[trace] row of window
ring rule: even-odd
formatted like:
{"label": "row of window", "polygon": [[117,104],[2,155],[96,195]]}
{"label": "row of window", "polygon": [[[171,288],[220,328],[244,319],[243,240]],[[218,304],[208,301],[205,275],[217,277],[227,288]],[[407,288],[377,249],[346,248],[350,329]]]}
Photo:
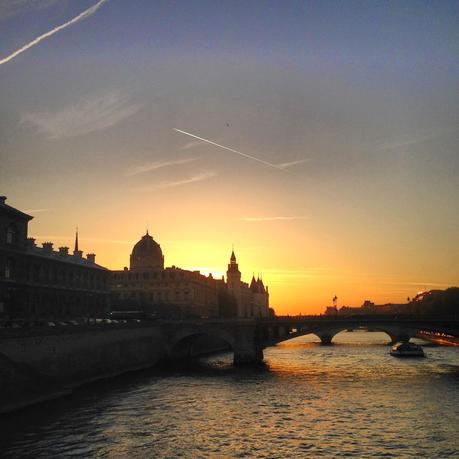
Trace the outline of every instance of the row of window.
{"label": "row of window", "polygon": [[187,300],[193,297],[192,292],[187,290],[182,292],[178,291],[174,292],[169,291],[143,292],[133,292],[121,293],[116,296],[120,300],[129,299],[148,300],[152,301],[171,300]]}
{"label": "row of window", "polygon": [[118,280],[138,280],[145,279],[143,280],[160,278],[163,279],[174,279],[177,277],[184,278],[184,272],[168,272],[162,271],[160,272],[145,272],[141,273],[137,272],[129,272],[113,273],[112,275],[113,279]]}
{"label": "row of window", "polygon": [[190,287],[188,282],[179,283],[177,282],[170,284],[166,282],[151,282],[151,280],[148,284],[131,282],[131,283],[126,282],[113,285],[116,288],[130,288],[128,287],[139,289],[146,289],[154,287],[157,288],[162,287],[166,288],[171,287],[177,287],[175,288],[184,287]]}
{"label": "row of window", "polygon": [[25,291],[5,291],[0,299],[3,304],[3,311],[0,312],[10,314],[15,317],[28,317],[32,316],[39,317],[60,317],[64,316],[73,317],[78,317],[87,316],[93,314],[102,313],[107,310],[108,304],[108,295],[102,294],[85,294],[65,293],[34,289],[29,289]]}
{"label": "row of window", "polygon": [[[74,269],[63,269],[56,266],[37,264],[28,264],[25,274],[25,280],[27,281],[46,284],[50,284],[58,286],[70,286],[79,288],[100,289],[106,286],[106,277],[100,273],[93,271]],[[17,279],[20,277],[17,269],[17,262],[13,257],[6,258],[2,276],[6,279]]]}
{"label": "row of window", "polygon": [[31,264],[27,268],[26,278],[28,281],[39,282],[48,284],[77,287],[77,288],[100,289],[106,285],[106,278],[100,273],[94,270],[90,270],[74,268],[68,269],[51,265]]}

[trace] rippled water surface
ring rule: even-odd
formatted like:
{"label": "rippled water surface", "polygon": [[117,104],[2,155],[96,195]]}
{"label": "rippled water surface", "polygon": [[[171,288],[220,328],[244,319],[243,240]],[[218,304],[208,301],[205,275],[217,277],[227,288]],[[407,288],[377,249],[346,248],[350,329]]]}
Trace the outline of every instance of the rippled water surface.
{"label": "rippled water surface", "polygon": [[3,457],[12,458],[90,457],[149,458],[161,457],[218,458],[248,457],[267,458],[344,457],[459,458],[459,348],[425,347],[427,359],[410,360],[393,358],[388,355],[387,336],[380,333],[353,332],[336,335],[334,346],[321,346],[310,336],[295,339],[265,350],[266,368],[248,369],[232,369],[230,353],[190,363],[186,368],[158,369],[127,375],[81,388],[71,396],[40,405],[0,419],[0,446]]}

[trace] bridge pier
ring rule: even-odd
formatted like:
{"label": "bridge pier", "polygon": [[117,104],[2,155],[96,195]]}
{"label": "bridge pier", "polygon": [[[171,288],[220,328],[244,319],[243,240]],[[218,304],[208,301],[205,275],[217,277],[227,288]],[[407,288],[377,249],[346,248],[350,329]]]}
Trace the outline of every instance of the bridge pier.
{"label": "bridge pier", "polygon": [[402,333],[398,334],[390,334],[391,341],[391,345],[395,344],[399,342],[409,342],[411,337],[410,336],[408,333]]}
{"label": "bridge pier", "polygon": [[234,355],[233,360],[233,365],[237,366],[251,364],[257,364],[263,362],[263,346],[258,338],[260,338],[255,327],[241,327],[236,331],[233,346],[233,351]]}
{"label": "bridge pier", "polygon": [[256,348],[254,347],[251,349],[242,349],[234,348],[233,366],[239,366],[251,364],[260,364],[263,360],[263,352],[260,346]]}
{"label": "bridge pier", "polygon": [[322,345],[331,345],[332,343],[332,341],[333,335],[325,333],[323,334],[318,334],[319,337]]}

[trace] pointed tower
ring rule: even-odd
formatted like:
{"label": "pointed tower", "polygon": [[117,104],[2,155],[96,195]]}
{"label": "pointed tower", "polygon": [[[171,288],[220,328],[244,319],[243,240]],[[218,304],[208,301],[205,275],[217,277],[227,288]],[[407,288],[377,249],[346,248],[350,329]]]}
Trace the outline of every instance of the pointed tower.
{"label": "pointed tower", "polygon": [[74,253],[79,251],[78,242],[78,227],[76,227],[75,244],[74,249]]}
{"label": "pointed tower", "polygon": [[265,292],[265,288],[261,277],[258,277],[257,281],[256,281],[259,291],[259,293],[263,293]]}
{"label": "pointed tower", "polygon": [[228,291],[236,300],[238,308],[238,317],[245,317],[245,313],[243,310],[242,292],[241,273],[239,270],[238,265],[235,254],[233,249],[231,254],[230,261],[228,265],[227,274],[227,287]]}
{"label": "pointed tower", "polygon": [[76,228],[75,243],[73,255],[75,258],[80,259],[82,258],[83,253],[80,249],[79,251],[78,238],[78,227]]}
{"label": "pointed tower", "polygon": [[269,297],[268,286],[265,286],[263,282],[261,275],[259,279],[260,303],[260,312],[262,317],[268,317],[269,315]]}
{"label": "pointed tower", "polygon": [[250,284],[250,288],[253,293],[257,293],[258,291],[258,284],[253,273],[253,276]]}
{"label": "pointed tower", "polygon": [[232,254],[231,252],[230,263],[228,264],[227,275],[227,280],[229,288],[230,286],[234,287],[239,286],[239,285],[241,281],[241,273],[239,270],[238,265],[235,254],[233,249]]}

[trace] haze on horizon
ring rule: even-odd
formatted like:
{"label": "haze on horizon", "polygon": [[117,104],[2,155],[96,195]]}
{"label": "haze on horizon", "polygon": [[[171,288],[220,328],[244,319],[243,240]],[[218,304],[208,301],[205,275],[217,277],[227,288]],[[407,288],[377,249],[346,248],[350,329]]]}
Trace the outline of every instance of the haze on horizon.
{"label": "haze on horizon", "polygon": [[[454,1],[431,2],[287,1],[170,2],[166,1],[13,0],[0,4],[0,126],[0,193],[8,196],[8,203],[35,216],[29,231],[39,241],[72,246],[75,226],[80,226],[80,247],[97,253],[97,262],[116,270],[128,264],[130,251],[147,227],[164,251],[166,264],[223,275],[233,242],[244,280],[259,272],[270,288],[271,302],[278,313],[321,312],[336,293],[340,304],[358,305],[368,298],[378,303],[405,301],[419,290],[452,286],[459,283],[459,222],[458,87],[459,3]],[[87,10],[83,18],[66,25]],[[214,144],[181,133],[190,133]]]}

